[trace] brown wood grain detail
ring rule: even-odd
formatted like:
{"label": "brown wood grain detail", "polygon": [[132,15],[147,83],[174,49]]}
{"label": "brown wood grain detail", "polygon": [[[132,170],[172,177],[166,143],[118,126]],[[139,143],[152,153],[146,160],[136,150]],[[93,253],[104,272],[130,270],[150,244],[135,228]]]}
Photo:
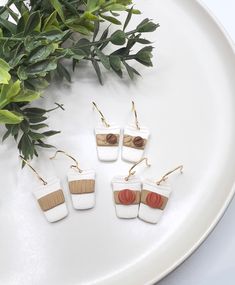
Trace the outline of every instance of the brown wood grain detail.
{"label": "brown wood grain detail", "polygon": [[106,138],[107,134],[97,134],[96,137],[96,142],[97,146],[110,146],[110,147],[114,146],[118,146],[119,144],[119,138],[120,138],[119,134],[115,134],[115,135],[117,138],[117,142],[114,144],[110,144],[110,143],[106,141]]}
{"label": "brown wood grain detail", "polygon": [[[140,191],[137,191],[133,190],[134,193],[135,191],[136,196],[135,200],[132,204],[132,205],[139,204],[140,202]],[[122,204],[119,199],[118,196],[118,195],[120,191],[114,191],[114,200],[116,204],[120,205]]]}
{"label": "brown wood grain detail", "polygon": [[[146,205],[147,205],[146,200],[147,196],[149,193],[153,193],[153,192],[146,190],[142,190],[141,193],[141,203],[145,204]],[[163,204],[162,205],[159,209],[164,210],[168,201],[168,198],[158,193],[157,194],[161,196],[163,200]]]}
{"label": "brown wood grain detail", "polygon": [[124,135],[123,140],[123,144],[124,146],[133,148],[138,149],[142,149],[142,150],[144,149],[147,142],[147,141],[148,140],[144,139],[143,138],[144,142],[143,146],[139,147],[138,147],[135,145],[134,145],[133,141],[135,137],[133,136],[128,135]]}
{"label": "brown wood grain detail", "polygon": [[82,180],[70,181],[69,184],[70,193],[73,194],[78,194],[93,193],[95,188],[95,180],[91,179],[86,179]]}
{"label": "brown wood grain detail", "polygon": [[58,190],[56,191],[51,193],[44,196],[39,199],[38,198],[38,202],[42,210],[43,211],[47,211],[59,205],[64,203],[65,201],[64,195],[62,190]]}

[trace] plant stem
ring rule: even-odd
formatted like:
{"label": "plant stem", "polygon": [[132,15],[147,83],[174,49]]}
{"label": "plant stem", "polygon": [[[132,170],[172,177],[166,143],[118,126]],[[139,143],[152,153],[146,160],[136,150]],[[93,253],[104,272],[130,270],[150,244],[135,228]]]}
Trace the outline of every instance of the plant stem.
{"label": "plant stem", "polygon": [[20,38],[6,37],[0,37],[0,41],[3,40],[17,41],[23,41],[24,39],[25,38]]}
{"label": "plant stem", "polygon": [[[82,48],[92,46],[94,46],[108,42],[111,40],[111,37],[107,38],[106,39],[97,41],[91,42],[87,44],[80,45],[77,47]],[[130,31],[125,33],[125,35],[126,37],[137,32],[137,29]]]}

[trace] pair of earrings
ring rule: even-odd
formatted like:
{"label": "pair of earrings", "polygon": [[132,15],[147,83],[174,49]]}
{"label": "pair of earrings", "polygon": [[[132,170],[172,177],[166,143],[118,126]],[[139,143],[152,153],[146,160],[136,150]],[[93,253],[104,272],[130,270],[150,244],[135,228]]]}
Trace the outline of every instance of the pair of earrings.
{"label": "pair of earrings", "polygon": [[170,185],[163,184],[168,178],[170,174],[178,170],[182,173],[183,166],[181,165],[163,175],[160,180],[156,181],[149,179],[144,179],[142,182],[140,177],[136,176],[133,170],[137,165],[143,161],[145,161],[148,168],[150,165],[147,158],[143,158],[138,162],[136,163],[130,168],[128,176],[115,176],[112,180],[112,185],[114,197],[114,201],[116,210],[117,217],[127,219],[135,218],[139,217],[140,219],[150,223],[156,223],[159,221],[166,206],[169,198],[172,191]]}
{"label": "pair of earrings", "polygon": [[[108,124],[102,112],[98,108],[95,102],[92,102],[94,107],[98,112],[101,118],[102,125],[96,128],[95,129],[97,152],[99,160],[104,161],[113,161],[117,160],[119,152],[119,148],[121,133],[121,129],[119,125],[113,124]],[[150,134],[148,129],[144,127],[140,127],[138,120],[137,113],[134,101],[132,101],[132,109],[134,113],[135,119],[135,124],[130,124],[125,127],[123,132],[122,147],[122,159],[126,161],[135,162],[139,161],[143,156],[146,145]]]}
{"label": "pair of earrings", "polygon": [[[71,197],[72,204],[75,209],[79,210],[92,209],[95,205],[95,171],[92,169],[84,170],[80,168],[77,160],[73,157],[65,152],[61,150],[57,150],[55,154],[51,159],[54,159],[58,153],[61,153],[73,160],[75,163],[75,165],[71,165],[67,175],[68,184]],[[66,205],[64,193],[61,186],[60,181],[57,177],[53,177],[47,180],[43,179],[38,173],[30,164],[30,163],[21,156],[20,157],[25,164],[27,164],[36,175],[42,184],[42,185],[38,187],[34,193],[34,195],[38,203],[46,218],[50,222],[56,222],[64,218],[68,215],[68,209]]]}

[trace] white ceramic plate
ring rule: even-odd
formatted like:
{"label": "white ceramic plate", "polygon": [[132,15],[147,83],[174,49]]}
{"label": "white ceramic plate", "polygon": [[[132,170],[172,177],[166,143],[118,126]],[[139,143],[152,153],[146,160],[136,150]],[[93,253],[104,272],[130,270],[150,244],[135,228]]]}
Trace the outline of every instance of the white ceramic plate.
{"label": "white ceramic plate", "polygon": [[[233,187],[235,163],[235,134],[234,130],[235,114],[235,85],[234,81],[235,67],[234,53],[228,40],[222,31],[204,8],[195,1],[181,0],[138,0],[136,5],[143,11],[143,15],[160,22],[161,27],[152,37],[155,46],[154,69],[142,68],[143,78],[133,83],[126,80],[122,81],[113,76],[106,75],[104,88],[98,85],[92,69],[79,70],[74,76],[74,83],[70,86],[61,85],[48,90],[47,100],[42,100],[41,104],[50,108],[55,100],[65,104],[66,112],[58,111],[50,115],[50,124],[53,128],[62,130],[62,134],[53,138],[50,142],[78,157],[82,167],[94,167],[97,172],[97,207],[90,211],[79,212],[72,209],[69,196],[66,196],[70,211],[69,218],[55,224],[50,224],[45,221],[31,193],[35,179],[28,168],[21,171],[14,143],[10,141],[0,146],[1,163],[0,168],[1,177],[0,184],[1,193],[0,202],[0,283],[6,285],[40,285],[44,284],[63,285],[92,284],[113,285],[122,284],[135,285],[152,284],[170,272],[195,250],[211,231],[222,215],[233,195]],[[108,119],[124,126],[130,117],[130,99],[136,100],[140,121],[151,129],[151,138],[147,154],[153,165],[149,170],[139,167],[138,172],[143,177],[156,177],[183,162],[185,170],[183,176],[175,175],[170,179],[173,189],[173,193],[161,222],[157,225],[151,225],[138,220],[123,221],[116,218],[112,198],[110,179],[117,174],[126,173],[130,165],[119,160],[115,163],[102,163],[97,160],[93,132],[96,115],[92,112],[91,101],[95,100],[103,110]],[[56,173],[62,180],[64,190],[68,193],[65,176],[70,162],[61,156],[52,164],[48,159],[50,152],[43,152],[40,160],[33,163],[43,174]],[[140,20],[137,16],[133,22]]]}

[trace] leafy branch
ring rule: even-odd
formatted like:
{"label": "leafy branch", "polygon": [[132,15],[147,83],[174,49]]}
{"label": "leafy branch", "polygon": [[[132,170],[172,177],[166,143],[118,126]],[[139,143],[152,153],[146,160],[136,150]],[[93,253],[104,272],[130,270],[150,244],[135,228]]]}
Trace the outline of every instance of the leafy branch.
{"label": "leafy branch", "polygon": [[[17,143],[19,151],[26,160],[38,155],[37,147],[53,147],[44,142],[47,137],[57,134],[58,131],[44,130],[49,126],[45,123],[48,113],[64,106],[58,105],[50,110],[31,107],[31,102],[40,98],[42,93],[48,86],[55,76],[65,80],[71,81],[71,74],[69,70],[63,63],[63,59],[70,59],[74,70],[81,61],[87,61],[91,63],[97,75],[99,82],[103,84],[101,65],[107,70],[115,72],[119,77],[123,76],[124,68],[131,79],[140,73],[130,64],[133,60],[145,66],[152,66],[152,49],[151,42],[143,37],[143,35],[154,31],[160,26],[147,18],[139,23],[135,29],[127,31],[131,19],[134,14],[140,14],[140,11],[132,8],[132,0],[31,0],[28,6],[24,0],[9,0],[7,4],[0,8],[0,124],[5,124],[6,130],[3,140],[12,135]],[[107,27],[107,22],[119,28],[111,32],[110,26],[103,30],[103,22]],[[126,19],[123,24],[118,18],[121,13],[127,13]],[[80,36],[80,40],[74,41],[76,33]],[[145,46],[138,50],[133,47]],[[18,12],[12,8],[13,3]]]}

